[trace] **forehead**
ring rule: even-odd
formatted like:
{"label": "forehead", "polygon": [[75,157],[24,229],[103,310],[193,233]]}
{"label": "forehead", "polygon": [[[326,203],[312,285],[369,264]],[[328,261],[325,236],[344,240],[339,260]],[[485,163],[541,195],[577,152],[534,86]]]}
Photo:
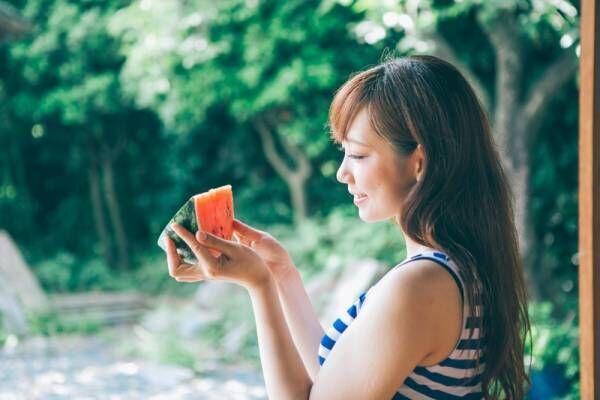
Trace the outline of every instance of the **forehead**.
{"label": "forehead", "polygon": [[376,146],[379,139],[372,126],[369,120],[369,116],[367,111],[364,109],[357,113],[342,141],[342,143],[350,143],[367,147],[372,147]]}

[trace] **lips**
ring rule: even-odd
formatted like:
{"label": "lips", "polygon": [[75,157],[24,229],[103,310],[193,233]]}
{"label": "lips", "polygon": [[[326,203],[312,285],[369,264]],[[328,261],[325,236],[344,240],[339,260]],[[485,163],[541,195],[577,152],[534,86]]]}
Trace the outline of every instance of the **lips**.
{"label": "lips", "polygon": [[356,193],[350,190],[348,190],[350,194],[354,196],[355,197],[360,197],[358,198],[365,196],[366,196],[366,194],[358,193]]}
{"label": "lips", "polygon": [[367,195],[366,194],[358,193],[354,193],[353,191],[349,190],[349,192],[354,198],[354,204],[358,206],[359,205],[363,203],[367,199]]}

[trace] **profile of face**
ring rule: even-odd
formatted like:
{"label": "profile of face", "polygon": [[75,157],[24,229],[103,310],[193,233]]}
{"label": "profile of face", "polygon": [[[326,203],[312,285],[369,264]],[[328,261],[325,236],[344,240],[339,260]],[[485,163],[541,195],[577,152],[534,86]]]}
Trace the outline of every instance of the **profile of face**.
{"label": "profile of face", "polygon": [[353,196],[355,204],[358,208],[360,218],[366,222],[376,222],[390,219],[400,215],[403,201],[420,177],[422,168],[423,158],[422,150],[420,146],[408,156],[401,156],[390,143],[376,133],[369,121],[369,116],[366,109],[361,109],[352,122],[345,138],[341,143],[344,150],[344,157],[336,175],[338,181],[347,185],[348,190]]}

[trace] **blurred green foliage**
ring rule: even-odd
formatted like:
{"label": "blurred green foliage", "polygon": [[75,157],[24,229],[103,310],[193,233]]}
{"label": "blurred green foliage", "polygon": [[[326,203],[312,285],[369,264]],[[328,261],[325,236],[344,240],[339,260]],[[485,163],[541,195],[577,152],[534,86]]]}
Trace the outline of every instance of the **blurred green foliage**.
{"label": "blurred green foliage", "polygon": [[177,365],[199,372],[201,367],[200,361],[194,353],[194,346],[207,345],[204,343],[200,343],[182,338],[171,331],[161,331],[159,332],[146,332],[136,341],[131,341],[127,343],[131,347],[120,350],[133,357],[139,357],[157,362]]}
{"label": "blurred green foliage", "polygon": [[555,306],[549,302],[531,303],[529,309],[532,326],[532,340],[526,342],[526,363],[531,362],[531,371],[538,374],[547,373],[550,378],[561,382],[555,382],[560,388],[560,398],[566,400],[580,399],[579,364],[579,334],[576,302],[571,302],[572,310],[563,319],[558,319],[553,315]]}
{"label": "blurred green foliage", "polygon": [[268,231],[281,241],[294,259],[296,265],[305,277],[309,278],[326,268],[336,268],[351,264],[357,260],[372,259],[380,260],[391,268],[405,258],[406,253],[404,243],[400,229],[392,221],[373,224],[364,223],[358,218],[356,208],[352,205],[348,207],[340,206],[325,217],[309,219],[292,228],[281,225],[273,225],[268,227]]}
{"label": "blurred green foliage", "polygon": [[574,100],[578,98],[578,90],[574,82],[555,95],[556,111],[548,114],[541,128],[542,136],[534,154],[531,179],[532,197],[531,210],[538,238],[541,268],[539,277],[551,297],[545,299],[557,305],[552,312],[562,317],[570,311],[577,298],[577,275],[579,262],[577,253],[578,217],[578,195],[577,191],[578,173],[578,109]]}
{"label": "blurred green foliage", "polygon": [[[310,277],[329,265],[345,265],[359,258],[374,257],[393,267],[405,254],[397,227],[391,223],[365,224],[358,219],[345,188],[334,179],[341,158],[327,136],[327,110],[337,87],[356,71],[378,63],[387,54],[405,55],[421,47],[409,33],[412,28],[440,32],[455,49],[458,57],[476,73],[493,96],[496,58],[479,25],[504,8],[517,10],[525,46],[523,54],[527,80],[524,92],[563,46],[578,39],[579,1],[518,1],[497,2],[433,0],[420,2],[426,13],[412,24],[401,11],[406,2],[320,0],[260,1],[232,0],[220,1],[194,0],[183,2],[148,0],[13,0],[13,4],[36,27],[27,38],[0,44],[0,228],[10,232],[48,292],[136,289],[147,293],[189,295],[195,286],[176,283],[167,275],[164,255],[156,245],[157,236],[177,208],[193,194],[228,183],[233,185],[237,217],[272,233],[286,245],[303,274]],[[553,96],[531,156],[531,208],[542,266],[536,276],[552,296],[533,310],[535,369],[554,363],[565,365],[565,377],[576,380],[574,348],[575,319],[555,330],[554,323],[569,319],[577,291],[577,83],[575,79]],[[309,159],[314,171],[305,188],[310,218],[294,227],[289,189],[266,158],[254,123],[263,117],[277,120],[276,148],[282,150],[282,139],[296,145]],[[70,331],[54,315],[37,317],[38,332]],[[190,364],[184,354],[175,350],[174,359]],[[212,334],[218,337],[223,327],[215,326]],[[128,269],[123,268],[123,253],[129,259]]]}
{"label": "blurred green foliage", "polygon": [[[298,146],[308,157],[314,169],[305,189],[310,216],[325,217],[349,201],[345,188],[334,180],[340,156],[329,141],[326,123],[327,108],[337,87],[355,71],[376,63],[389,52],[401,55],[414,50],[407,44],[409,28],[400,6],[367,1],[347,2],[330,1],[250,2],[235,0],[220,2],[98,1],[36,0],[13,2],[36,27],[29,37],[0,45],[0,98],[1,110],[0,143],[7,152],[0,162],[0,226],[13,236],[50,290],[119,289],[126,276],[148,264],[143,260],[162,257],[154,241],[167,220],[190,195],[227,183],[234,185],[236,215],[252,224],[268,227],[292,223],[289,189],[266,159],[253,122],[268,115],[277,119],[278,137]],[[556,95],[542,127],[539,141],[532,156],[532,209],[543,265],[540,278],[561,304],[576,292],[576,215],[577,117],[575,81]],[[493,54],[480,35],[462,35],[479,31],[477,13],[492,14],[498,5],[486,4],[482,12],[476,2],[424,2],[432,14],[415,21],[422,30],[438,29],[493,92]],[[519,11],[528,37],[527,64],[532,80],[576,24],[578,3],[561,3],[562,22],[558,21],[555,6],[535,1]],[[356,226],[353,241],[375,249],[386,244],[363,239],[378,237]],[[119,268],[122,260],[114,256],[120,248],[132,264],[128,272]],[[312,265],[324,261],[316,249]],[[402,251],[390,251],[389,263]]]}
{"label": "blurred green foliage", "polygon": [[98,321],[91,318],[87,318],[83,317],[75,319],[64,319],[57,311],[46,311],[44,312],[36,313],[29,316],[28,319],[30,330],[30,334],[34,335],[51,336],[61,334],[91,334],[99,332],[103,325]]}
{"label": "blurred green foliage", "polygon": [[43,288],[49,293],[61,293],[91,291],[126,291],[135,290],[150,295],[164,294],[185,297],[193,293],[193,287],[176,282],[168,275],[165,257],[161,254],[154,254],[150,256],[141,256],[134,261],[137,267],[134,271],[124,272],[116,271],[99,258],[93,258],[88,260],[77,258],[69,253],[61,252],[38,263],[35,267],[35,273]]}

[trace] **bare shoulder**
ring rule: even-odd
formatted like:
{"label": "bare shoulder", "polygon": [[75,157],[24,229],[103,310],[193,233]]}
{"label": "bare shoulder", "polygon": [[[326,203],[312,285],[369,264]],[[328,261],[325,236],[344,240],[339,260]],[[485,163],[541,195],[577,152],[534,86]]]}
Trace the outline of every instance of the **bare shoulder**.
{"label": "bare shoulder", "polygon": [[399,323],[413,319],[418,321],[418,326],[423,342],[428,350],[426,356],[420,361],[418,365],[431,365],[442,360],[451,353],[460,337],[462,325],[462,299],[460,289],[450,272],[433,261],[429,260],[416,260],[392,270],[381,279],[369,295],[368,300],[379,304],[371,304],[380,308],[384,308],[391,318]]}
{"label": "bare shoulder", "polygon": [[348,325],[331,350],[314,383],[310,398],[332,400],[354,398],[369,400],[392,398],[397,389],[416,366],[435,361],[435,357],[444,357],[443,352],[452,350],[456,336],[448,333],[447,321],[452,319],[444,315],[452,304],[452,289],[458,298],[454,303],[455,310],[459,310],[460,296],[447,272],[438,265],[425,261],[416,261],[389,272],[370,291],[354,321]]}
{"label": "bare shoulder", "polygon": [[400,298],[406,295],[409,295],[416,300],[421,300],[429,298],[438,298],[449,300],[456,298],[460,299],[460,290],[451,274],[444,268],[432,260],[420,259],[398,267],[387,273],[377,284],[372,290],[375,292],[383,292],[385,296],[389,296],[392,298]]}

